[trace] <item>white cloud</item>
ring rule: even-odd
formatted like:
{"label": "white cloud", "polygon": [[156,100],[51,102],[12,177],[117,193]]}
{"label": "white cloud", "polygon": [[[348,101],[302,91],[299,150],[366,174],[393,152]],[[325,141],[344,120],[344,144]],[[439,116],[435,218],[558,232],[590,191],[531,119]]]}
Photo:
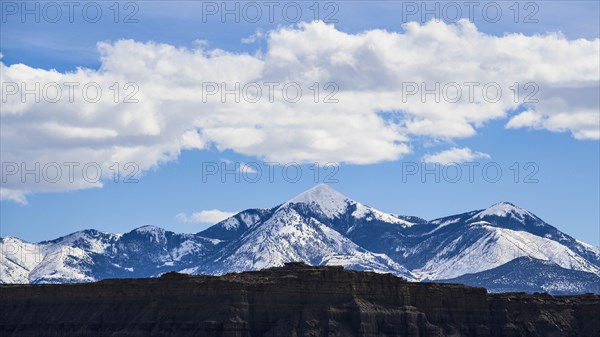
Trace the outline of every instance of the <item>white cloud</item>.
{"label": "white cloud", "polygon": [[258,40],[264,39],[265,35],[265,33],[263,30],[259,29],[253,34],[247,37],[241,39],[241,42],[245,44],[249,44],[254,43]]}
{"label": "white cloud", "polygon": [[227,165],[229,165],[224,169],[228,170],[230,165],[231,167],[235,167],[236,171],[243,174],[254,174],[258,172],[256,168],[258,165],[258,163],[251,163],[235,162],[231,160],[223,158],[220,160]]}
{"label": "white cloud", "polygon": [[243,163],[240,164],[239,172],[240,172],[244,174],[253,174],[257,173],[257,169],[255,167],[257,166],[250,165]]}
{"label": "white cloud", "polygon": [[506,125],[507,128],[512,128],[533,127],[540,128],[542,125],[543,116],[535,111],[526,110],[511,118]]}
{"label": "white cloud", "polygon": [[[321,22],[281,28],[265,34],[267,49],[257,54],[231,53],[221,50],[207,50],[207,43],[198,43],[195,50],[163,44],[125,40],[98,44],[102,62],[99,70],[81,69],[72,72],[38,69],[21,64],[7,66],[0,62],[3,83],[53,83],[77,82],[82,84],[96,82],[104,92],[98,103],[86,103],[79,93],[71,104],[65,87],[62,101],[35,103],[30,95],[24,104],[19,95],[12,95],[3,103],[1,133],[3,162],[26,163],[30,168],[36,163],[63,162],[99,163],[104,178],[112,178],[112,162],[135,162],[140,173],[177,158],[182,150],[212,147],[266,160],[282,162],[343,162],[353,164],[368,164],[398,159],[410,152],[409,142],[413,137],[448,140],[471,136],[488,121],[506,118],[508,112],[519,107],[509,89],[515,83],[538,83],[540,104],[528,104],[532,116],[512,117],[506,128],[525,127],[542,128],[558,132],[570,131],[577,139],[598,139],[599,40],[569,40],[558,34],[531,36],[513,34],[497,37],[479,32],[473,24],[463,20],[455,25],[432,21],[423,25],[407,23],[402,33],[373,30],[349,35]],[[203,82],[226,83],[227,88],[234,88],[235,83],[296,82],[303,88],[304,97],[297,103],[285,102],[278,87],[273,103],[267,100],[267,88],[259,102],[235,102],[231,96],[224,104],[218,94],[205,102],[202,98]],[[53,192],[102,187],[102,181],[86,181],[80,173],[71,181],[65,173],[58,181],[22,182],[19,174],[8,175],[1,198],[21,201],[28,193]],[[456,102],[428,100],[423,103],[419,94],[402,97],[407,82],[424,83],[431,89],[437,81],[442,85],[457,83],[462,87],[462,98]],[[487,102],[478,88],[471,103],[464,82],[497,83],[504,92],[497,102]],[[324,88],[327,82],[336,83],[339,90],[334,97],[339,103],[322,103],[323,98],[333,90]],[[122,103],[124,97],[136,88],[124,86],[131,82],[137,85],[136,103]],[[311,87],[317,81],[320,86],[319,104],[314,102]],[[119,83],[120,93],[118,105],[110,88],[115,82]],[[391,112],[392,118],[384,118],[380,112]]]}
{"label": "white cloud", "polygon": [[16,202],[25,205],[27,204],[27,200],[25,195],[26,191],[18,191],[0,187],[0,200],[8,200]]}
{"label": "white cloud", "polygon": [[515,128],[526,127],[534,129],[544,129],[555,132],[571,132],[576,139],[600,139],[600,112],[598,93],[600,90],[597,80],[594,85],[582,86],[575,86],[571,87],[566,85],[562,87],[551,85],[540,87],[538,95],[539,101],[535,106],[511,118],[506,125],[507,128]]}
{"label": "white cloud", "polygon": [[470,162],[476,159],[483,158],[490,159],[490,155],[485,153],[472,151],[471,149],[467,148],[459,148],[455,147],[450,149],[433,154],[428,154],[422,157],[423,162],[428,163],[446,164],[455,163],[459,164],[466,162]]}
{"label": "white cloud", "polygon": [[560,113],[550,116],[543,116],[534,112],[527,111],[513,117],[506,125],[507,128],[514,128],[527,127],[531,129],[545,129],[557,132],[561,132],[572,131],[574,138],[583,140],[590,139],[600,139],[600,116],[595,116],[597,126],[591,125],[590,120],[594,121],[594,116],[592,116],[592,111],[588,112],[568,113]]}
{"label": "white cloud", "polygon": [[180,213],[175,216],[180,221],[186,223],[214,224],[226,219],[236,214],[238,212],[231,212],[223,211],[216,209],[210,210],[203,210],[199,212],[194,213],[188,216],[188,215],[184,213]]}

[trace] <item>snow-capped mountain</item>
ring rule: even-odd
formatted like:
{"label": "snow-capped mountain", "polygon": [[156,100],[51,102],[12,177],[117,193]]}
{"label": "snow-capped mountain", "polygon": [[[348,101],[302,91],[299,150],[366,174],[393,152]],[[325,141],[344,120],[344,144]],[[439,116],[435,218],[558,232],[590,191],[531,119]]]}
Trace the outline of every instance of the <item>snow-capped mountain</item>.
{"label": "snow-capped mountain", "polygon": [[151,226],[145,226],[121,235],[89,230],[78,232],[50,241],[30,243],[11,237],[0,238],[0,283],[38,283],[85,282],[115,277],[152,277],[168,271],[193,273],[220,274],[280,266],[289,261],[302,261],[314,265],[341,265],[352,269],[391,273],[413,280],[438,280],[442,282],[457,282],[486,287],[492,291],[546,291],[556,293],[598,292],[600,276],[600,249],[573,239],[530,212],[510,203],[502,202],[484,209],[427,221],[417,217],[396,215],[383,212],[348,198],[326,185],[317,185],[286,202],[269,209],[249,209],[232,216],[197,234],[179,234]]}
{"label": "snow-capped mountain", "polygon": [[518,290],[528,292],[547,292],[555,294],[567,294],[591,292],[596,293],[600,293],[600,277],[594,274],[563,268],[550,261],[544,260],[540,260],[524,256],[492,269],[477,273],[463,275],[453,279],[443,280],[437,282],[458,283],[467,284],[486,288],[492,292],[505,292]]}
{"label": "snow-capped mountain", "polygon": [[416,244],[402,246],[403,254],[400,263],[404,263],[418,278],[434,280],[452,278],[465,274],[476,273],[497,267],[522,256],[527,256],[537,259],[551,261],[564,268],[588,272],[600,275],[600,261],[598,257],[598,249],[582,243],[559,231],[531,213],[507,202],[502,202],[483,210],[464,213],[431,221],[433,227],[425,233],[412,233],[420,238]]}
{"label": "snow-capped mountain", "polygon": [[54,240],[37,243],[29,243],[13,237],[0,237],[0,283],[49,283],[86,282],[115,277],[138,277],[157,276],[164,272],[173,270],[174,266],[188,266],[196,263],[222,241],[217,239],[207,238],[191,234],[177,234],[152,226],[145,226],[122,235],[105,233],[94,230],[84,230]]}
{"label": "snow-capped mountain", "polygon": [[[336,219],[347,212],[347,207],[357,204],[327,187],[319,186],[302,194],[272,211],[262,213],[271,215],[262,221],[254,222],[236,239],[232,240],[202,265],[186,272],[218,274],[248,270],[257,270],[282,265],[286,262],[295,261],[302,261],[315,265],[342,265],[353,269],[395,273],[412,279],[410,272],[385,255],[372,253],[359,246],[333,228],[331,220]],[[229,223],[233,220],[227,219],[224,223]],[[200,234],[206,235],[208,230]],[[258,220],[257,216],[252,220]]]}

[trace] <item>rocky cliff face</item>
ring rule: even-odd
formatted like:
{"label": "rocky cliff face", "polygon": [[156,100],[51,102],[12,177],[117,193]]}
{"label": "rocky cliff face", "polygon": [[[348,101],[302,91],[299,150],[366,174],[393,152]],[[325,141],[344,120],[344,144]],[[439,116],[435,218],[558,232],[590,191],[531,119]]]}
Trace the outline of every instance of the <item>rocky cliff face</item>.
{"label": "rocky cliff face", "polygon": [[488,294],[484,289],[452,284],[414,283],[392,275],[345,270],[340,267],[311,267],[296,262],[283,267],[223,276],[191,276],[169,272],[160,278],[138,279],[115,279],[83,284],[37,285],[0,285],[0,336],[236,336],[516,336],[600,336],[600,295],[587,295],[556,297],[544,294],[529,295],[522,293]]}

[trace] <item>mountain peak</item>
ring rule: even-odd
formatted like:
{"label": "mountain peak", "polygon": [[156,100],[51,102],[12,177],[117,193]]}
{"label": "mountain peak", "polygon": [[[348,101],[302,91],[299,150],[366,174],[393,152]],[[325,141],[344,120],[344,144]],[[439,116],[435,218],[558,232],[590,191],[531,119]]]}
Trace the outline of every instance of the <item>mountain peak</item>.
{"label": "mountain peak", "polygon": [[347,209],[348,203],[352,201],[344,195],[338,192],[326,184],[319,184],[303,192],[287,202],[282,206],[286,206],[292,204],[305,204],[311,206],[318,206],[323,214],[330,218],[334,217]]}
{"label": "mountain peak", "polygon": [[314,212],[324,215],[326,218],[331,219],[338,217],[349,210],[354,205],[352,217],[368,221],[380,221],[397,224],[407,227],[414,225],[414,223],[392,214],[385,213],[373,208],[355,201],[338,192],[326,184],[319,184],[298,195],[283,205],[281,207],[297,204],[305,205]]}
{"label": "mountain peak", "polygon": [[487,208],[486,210],[492,212],[504,213],[517,211],[518,212],[527,212],[527,211],[511,202],[506,201],[502,201],[494,204]]}
{"label": "mountain peak", "polygon": [[472,219],[481,219],[487,216],[506,217],[513,217],[518,219],[522,222],[527,217],[537,218],[528,211],[510,202],[503,201],[495,204],[477,213]]}
{"label": "mountain peak", "polygon": [[506,201],[503,201],[496,203],[489,207],[491,207],[499,205],[503,205],[503,206],[519,208],[519,207],[514,204],[514,203]]}
{"label": "mountain peak", "polygon": [[315,202],[319,203],[323,201],[329,201],[333,200],[338,201],[345,201],[349,199],[342,194],[338,192],[326,184],[319,184],[303,192],[295,197],[288,202],[293,203],[308,203]]}
{"label": "mountain peak", "polygon": [[161,228],[153,225],[144,225],[133,230],[133,231],[141,233],[149,233],[147,232],[153,233],[158,232],[162,232],[165,230]]}

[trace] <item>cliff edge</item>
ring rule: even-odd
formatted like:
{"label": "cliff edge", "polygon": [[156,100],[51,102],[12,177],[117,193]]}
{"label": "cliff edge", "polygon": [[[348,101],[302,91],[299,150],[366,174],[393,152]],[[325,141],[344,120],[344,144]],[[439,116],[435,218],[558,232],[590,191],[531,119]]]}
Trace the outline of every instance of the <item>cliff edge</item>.
{"label": "cliff edge", "polygon": [[455,284],[413,283],[392,275],[346,270],[340,267],[311,267],[302,263],[289,263],[283,267],[219,276],[193,276],[170,272],[159,278],[133,279],[111,279],[93,283],[49,285],[0,285],[0,336],[214,336],[227,337],[284,336],[560,336],[600,336],[600,295],[558,296],[519,293],[487,294],[485,289]]}

